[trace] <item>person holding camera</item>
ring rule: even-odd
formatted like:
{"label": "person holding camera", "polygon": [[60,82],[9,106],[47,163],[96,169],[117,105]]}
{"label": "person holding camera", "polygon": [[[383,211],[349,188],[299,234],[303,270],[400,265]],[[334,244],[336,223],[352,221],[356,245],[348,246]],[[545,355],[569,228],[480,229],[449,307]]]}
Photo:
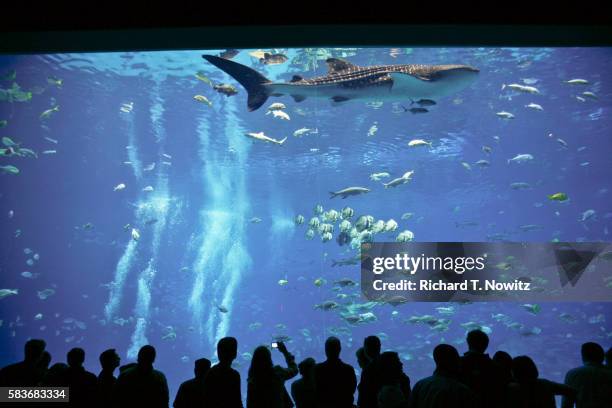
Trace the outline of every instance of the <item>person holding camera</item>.
{"label": "person holding camera", "polygon": [[282,342],[272,343],[272,348],[276,348],[284,356],[287,366],[273,365],[271,351],[267,346],[259,346],[254,351],[248,373],[247,386],[247,408],[292,408],[294,405],[285,387],[284,383],[297,375],[298,371],[294,356],[290,353]]}

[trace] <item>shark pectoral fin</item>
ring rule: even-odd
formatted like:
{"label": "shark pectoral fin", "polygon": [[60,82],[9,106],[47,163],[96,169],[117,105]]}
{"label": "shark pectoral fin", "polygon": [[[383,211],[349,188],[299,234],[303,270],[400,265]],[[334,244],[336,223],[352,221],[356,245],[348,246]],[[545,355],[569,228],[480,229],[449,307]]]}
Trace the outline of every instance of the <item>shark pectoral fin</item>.
{"label": "shark pectoral fin", "polygon": [[331,98],[333,102],[339,103],[340,102],[344,102],[350,100],[350,98],[341,96],[334,96]]}
{"label": "shark pectoral fin", "polygon": [[303,101],[307,98],[305,96],[299,95],[291,95],[294,101],[298,103]]}

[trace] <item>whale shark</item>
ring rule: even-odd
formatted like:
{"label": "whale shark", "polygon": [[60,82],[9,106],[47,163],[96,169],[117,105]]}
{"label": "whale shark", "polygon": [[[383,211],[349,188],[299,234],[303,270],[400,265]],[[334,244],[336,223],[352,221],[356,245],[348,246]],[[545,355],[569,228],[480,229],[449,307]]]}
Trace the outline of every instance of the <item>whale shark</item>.
{"label": "whale shark", "polygon": [[468,87],[477,77],[479,69],[468,65],[431,65],[413,64],[358,66],[339,58],[327,58],[328,71],[326,75],[307,79],[295,74],[289,82],[274,82],[250,67],[227,59],[211,55],[201,55],[205,60],[227,73],[243,86],[248,93],[247,106],[249,111],[254,111],[263,105],[270,96],[278,96],[289,95],[298,103],[310,97],[328,98],[337,103],[353,100],[383,100],[394,101],[428,99],[433,99],[449,95]]}

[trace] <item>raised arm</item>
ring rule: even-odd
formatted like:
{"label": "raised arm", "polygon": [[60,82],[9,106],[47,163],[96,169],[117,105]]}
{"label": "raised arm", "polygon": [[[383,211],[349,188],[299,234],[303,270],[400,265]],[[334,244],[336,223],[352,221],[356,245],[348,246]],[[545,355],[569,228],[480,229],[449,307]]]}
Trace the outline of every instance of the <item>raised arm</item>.
{"label": "raised arm", "polygon": [[298,372],[298,368],[295,362],[295,358],[287,349],[283,342],[278,342],[278,349],[283,355],[287,364],[287,368],[280,366],[275,367],[277,374],[281,380],[285,381],[292,378],[296,376]]}

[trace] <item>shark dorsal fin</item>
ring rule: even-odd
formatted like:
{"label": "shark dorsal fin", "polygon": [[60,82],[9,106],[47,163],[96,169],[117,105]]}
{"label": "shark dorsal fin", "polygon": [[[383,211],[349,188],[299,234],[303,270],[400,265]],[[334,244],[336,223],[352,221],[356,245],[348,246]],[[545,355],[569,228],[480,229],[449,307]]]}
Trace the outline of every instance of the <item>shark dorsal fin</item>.
{"label": "shark dorsal fin", "polygon": [[327,58],[326,62],[328,66],[328,74],[338,73],[339,72],[347,70],[351,68],[356,68],[357,66],[347,61],[341,59],[333,58]]}
{"label": "shark dorsal fin", "polygon": [[292,80],[291,78],[290,82],[298,82],[303,80],[303,77],[299,75],[293,75]]}

